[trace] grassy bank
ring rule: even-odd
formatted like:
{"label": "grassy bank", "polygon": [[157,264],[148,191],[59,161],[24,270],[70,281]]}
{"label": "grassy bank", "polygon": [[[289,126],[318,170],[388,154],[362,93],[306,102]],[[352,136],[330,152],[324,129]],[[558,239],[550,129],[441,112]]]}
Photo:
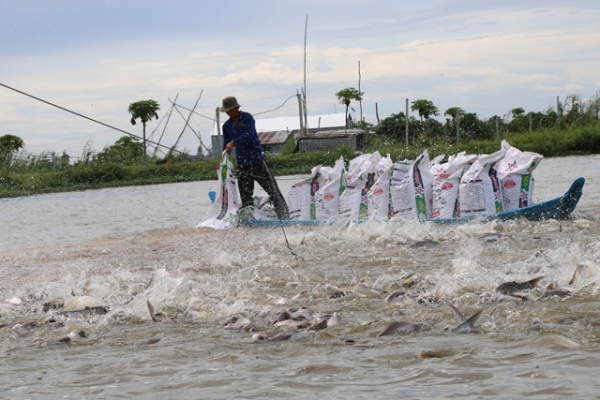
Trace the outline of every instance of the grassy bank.
{"label": "grassy bank", "polygon": [[218,161],[204,161],[158,165],[154,163],[144,163],[132,165],[126,165],[110,163],[71,166],[59,171],[41,172],[32,172],[4,175],[0,175],[0,197],[11,197],[36,194],[112,187],[155,184],[216,179],[216,168]]}
{"label": "grassy bank", "polygon": [[[99,162],[68,164],[49,170],[37,171],[33,168],[20,171],[14,171],[8,168],[0,169],[0,198],[46,193],[112,187],[206,180],[214,180],[217,176],[215,170],[219,160],[182,162],[172,161],[159,165],[154,161],[145,160],[132,164],[120,162]],[[600,154],[600,121],[583,127],[572,129],[549,129],[536,132],[510,135],[505,139],[512,145],[524,151],[532,151],[548,157],[595,154]],[[425,134],[416,146],[404,147],[404,137],[392,137],[384,135],[368,134],[363,152],[368,153],[378,151],[383,155],[390,154],[393,161],[413,159],[427,149],[431,157],[441,154],[452,155],[462,151],[472,154],[490,154],[500,149],[501,140],[466,141],[457,146],[441,138],[427,139]],[[291,153],[287,151],[280,155],[268,155],[268,162],[276,175],[308,174],[315,165],[333,166],[338,157],[343,157],[347,161],[358,155],[347,147],[341,147],[329,152]]]}

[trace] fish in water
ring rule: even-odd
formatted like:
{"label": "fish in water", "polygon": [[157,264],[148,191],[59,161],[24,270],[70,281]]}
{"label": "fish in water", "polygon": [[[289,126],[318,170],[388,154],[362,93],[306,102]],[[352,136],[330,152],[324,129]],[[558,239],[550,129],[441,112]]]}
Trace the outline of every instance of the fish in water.
{"label": "fish in water", "polygon": [[314,316],[316,312],[313,310],[309,308],[300,308],[300,309],[290,312],[292,319],[297,320],[308,319]]}
{"label": "fish in water", "polygon": [[74,340],[87,337],[87,335],[84,331],[80,330],[80,331],[73,330],[66,336],[56,341],[57,345],[59,343],[71,344]]}
{"label": "fish in water", "polygon": [[383,331],[378,334],[377,337],[388,335],[396,333],[409,333],[416,332],[420,331],[423,325],[422,324],[405,321],[396,321],[388,324]]}
{"label": "fish in water", "polygon": [[225,329],[230,330],[235,330],[241,332],[256,332],[256,329],[253,322],[249,319],[245,317],[240,317],[242,318],[238,318],[233,322],[226,325],[225,324]]}
{"label": "fish in water", "polygon": [[402,290],[398,290],[391,293],[387,296],[386,296],[385,300],[386,302],[390,302],[397,298],[406,294],[406,292],[405,291],[401,289]]}
{"label": "fish in water", "polygon": [[267,341],[271,342],[282,341],[287,340],[291,338],[291,335],[282,333],[277,331],[268,331],[266,332],[262,332],[253,334],[252,339],[256,341]]}
{"label": "fish in water", "polygon": [[499,233],[489,233],[478,238],[481,240],[487,242],[491,242],[500,240],[502,237],[503,236]]}
{"label": "fish in water", "polygon": [[535,321],[529,326],[529,330],[534,331],[540,332],[544,330],[545,328],[545,326],[539,321]]}
{"label": "fish in water", "polygon": [[19,307],[19,305],[17,304],[12,303],[8,302],[0,302],[0,309],[15,309]]}
{"label": "fish in water", "polygon": [[439,245],[439,242],[432,240],[428,239],[426,240],[418,241],[414,243],[409,246],[411,248],[430,248],[435,247]]}
{"label": "fish in water", "polygon": [[311,326],[310,322],[306,320],[302,320],[286,319],[287,320],[278,321],[273,324],[276,326],[281,326],[295,328],[299,329],[304,328]]}
{"label": "fish in water", "polygon": [[480,318],[482,314],[483,310],[480,310],[472,315],[468,318],[465,318],[463,314],[454,306],[452,304],[448,304],[451,308],[457,315],[461,319],[462,323],[452,330],[452,332],[457,333],[479,333],[475,328],[475,324]]}
{"label": "fish in water", "polygon": [[0,329],[4,329],[4,328],[8,329],[12,329],[16,327],[21,328],[25,328],[35,326],[37,325],[37,321],[32,320],[30,321],[29,321],[13,323],[0,324]]}
{"label": "fish in water", "polygon": [[496,233],[488,233],[478,238],[481,240],[487,242],[492,242],[500,240],[503,236],[509,237],[512,240],[516,242],[516,241],[511,235]]}
{"label": "fish in water", "polygon": [[573,295],[573,294],[572,290],[559,288],[557,284],[554,282],[549,284],[547,288],[544,292],[542,296],[542,298],[556,297],[562,297],[560,298],[569,297]]}
{"label": "fish in water", "polygon": [[86,307],[83,309],[68,311],[60,312],[59,315],[63,315],[67,317],[83,316],[88,315],[96,314],[99,315],[107,314],[108,313],[108,309],[107,308],[102,306],[97,306],[99,307]]}
{"label": "fish in water", "polygon": [[508,294],[524,290],[531,289],[537,286],[537,285],[545,276],[541,276],[525,282],[519,282],[513,281],[500,284],[496,289],[496,291],[504,294]]}
{"label": "fish in water", "polygon": [[337,313],[338,312],[334,312],[332,316],[327,320],[327,327],[332,327],[337,325],[340,323],[341,319]]}

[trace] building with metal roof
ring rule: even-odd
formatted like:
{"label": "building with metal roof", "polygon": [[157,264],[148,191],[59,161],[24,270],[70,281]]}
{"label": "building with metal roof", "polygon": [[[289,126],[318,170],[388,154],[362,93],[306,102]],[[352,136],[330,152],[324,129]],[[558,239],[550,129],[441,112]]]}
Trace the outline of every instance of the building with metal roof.
{"label": "building with metal roof", "polygon": [[[300,120],[298,115],[294,117],[282,117],[266,119],[255,119],[258,137],[266,151],[275,153],[279,152],[290,135],[296,134],[300,129]],[[345,126],[345,114],[329,114],[325,115],[307,116],[308,134],[310,135],[322,130],[344,130]],[[220,157],[222,150],[222,137],[217,133],[222,132],[223,121],[221,124],[221,130],[218,131],[215,123],[211,132],[212,153],[214,157]],[[348,126],[352,125],[352,118],[349,116]]]}

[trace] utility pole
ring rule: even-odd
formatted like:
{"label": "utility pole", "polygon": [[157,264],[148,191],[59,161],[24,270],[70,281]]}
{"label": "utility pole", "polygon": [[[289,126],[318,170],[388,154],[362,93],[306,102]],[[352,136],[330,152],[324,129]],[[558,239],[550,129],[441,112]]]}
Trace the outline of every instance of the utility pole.
{"label": "utility pole", "polygon": [[308,13],[306,16],[305,24],[304,47],[304,85],[302,93],[303,97],[303,105],[304,123],[306,134],[308,134],[307,119],[307,111],[306,88],[306,51],[307,35],[308,17]]}
{"label": "utility pole", "polygon": [[223,147],[223,140],[221,132],[220,115],[220,111],[219,107],[216,107],[216,115],[215,119],[217,128],[218,142],[219,146],[218,150],[215,155],[215,153],[213,149],[213,155],[217,158],[222,151]]}
{"label": "utility pole", "polygon": [[299,109],[299,114],[300,128],[297,139],[301,138],[303,136],[304,132],[303,112],[303,105],[302,98],[301,94],[297,92],[297,96]]}
{"label": "utility pole", "polygon": [[406,106],[405,125],[405,136],[406,146],[408,149],[409,145],[409,118],[408,114],[409,110],[409,100],[410,99],[406,98]]}
{"label": "utility pole", "polygon": [[[360,61],[358,61],[358,73],[359,77],[358,84],[358,90],[360,94],[361,88],[361,76],[360,65]],[[360,121],[362,125],[363,119],[362,104],[362,100],[359,100],[360,112]]]}
{"label": "utility pole", "polygon": [[456,136],[457,140],[456,141],[458,147],[460,140],[459,136],[460,130],[459,124],[460,120],[459,107],[457,107],[456,112]]}
{"label": "utility pole", "polygon": [[499,119],[497,115],[495,118],[496,137],[496,140],[499,140]]}

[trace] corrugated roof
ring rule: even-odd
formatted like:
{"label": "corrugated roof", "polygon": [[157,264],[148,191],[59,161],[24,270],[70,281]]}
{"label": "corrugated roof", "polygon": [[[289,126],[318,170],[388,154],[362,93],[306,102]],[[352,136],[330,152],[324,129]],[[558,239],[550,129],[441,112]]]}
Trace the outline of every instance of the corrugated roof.
{"label": "corrugated roof", "polygon": [[263,145],[267,145],[284,144],[287,139],[289,135],[287,131],[271,131],[269,132],[257,132],[259,140]]}
{"label": "corrugated roof", "polygon": [[310,134],[302,139],[312,139],[329,138],[346,137],[365,133],[365,131],[361,129],[337,129],[333,130],[323,130]]}

